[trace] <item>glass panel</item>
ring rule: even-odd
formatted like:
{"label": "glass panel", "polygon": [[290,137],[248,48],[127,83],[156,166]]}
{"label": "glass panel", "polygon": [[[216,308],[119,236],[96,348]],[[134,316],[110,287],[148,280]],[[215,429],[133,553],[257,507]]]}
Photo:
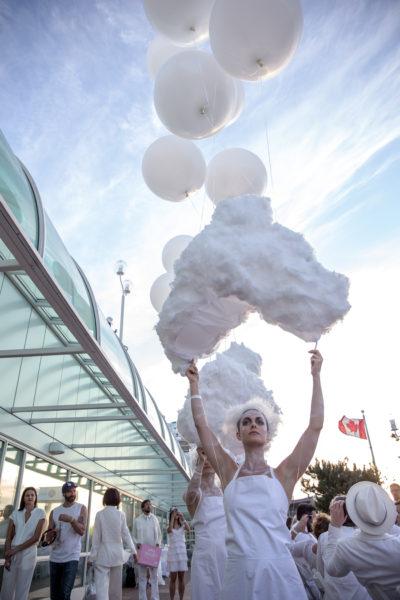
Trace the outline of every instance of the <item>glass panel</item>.
{"label": "glass panel", "polygon": [[[22,490],[28,486],[32,486],[36,488],[38,496],[38,506],[44,510],[46,514],[46,525],[51,511],[63,502],[63,497],[61,491],[62,486],[67,478],[67,470],[64,468],[28,453],[26,457],[25,468],[22,483]],[[39,548],[40,554],[48,554],[47,548]]]}
{"label": "glass panel", "polygon": [[46,236],[45,263],[63,290],[67,298],[75,308],[89,329],[93,332],[95,327],[93,310],[89,296],[85,285],[75,263],[69,254],[51,221],[46,214]]}
{"label": "glass panel", "polygon": [[14,259],[14,257],[2,240],[0,240],[0,257],[5,260]]}
{"label": "glass panel", "polygon": [[36,203],[32,189],[19,163],[3,135],[0,130],[0,193],[18,221],[22,226],[30,239],[37,248],[38,243],[38,224]]}
{"label": "glass panel", "polygon": [[133,521],[133,509],[134,499],[123,494],[121,494],[121,502],[120,509],[124,512],[126,519],[127,525],[130,531],[132,531]]}

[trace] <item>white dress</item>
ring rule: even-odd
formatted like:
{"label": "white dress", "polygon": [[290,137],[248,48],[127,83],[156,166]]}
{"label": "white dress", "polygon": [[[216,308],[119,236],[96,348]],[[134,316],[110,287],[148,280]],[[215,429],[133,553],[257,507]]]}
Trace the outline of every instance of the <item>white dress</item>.
{"label": "white dress", "polygon": [[179,529],[172,528],[172,532],[168,534],[168,544],[167,567],[167,571],[172,572],[182,572],[188,570],[186,545],[185,538],[185,528],[183,524]]}
{"label": "white dress", "polygon": [[289,549],[291,544],[290,533],[286,526],[288,500],[284,489],[271,470],[271,477],[264,474],[248,476],[238,478],[239,468],[233,479],[225,489],[224,500],[227,523],[227,535],[226,540],[228,556],[221,596],[222,600],[303,600],[308,599]]}
{"label": "white dress", "polygon": [[226,522],[222,496],[203,496],[200,491],[201,496],[192,522],[195,532],[195,543],[191,566],[191,600],[219,600],[226,560],[226,547],[224,542],[226,533]]}

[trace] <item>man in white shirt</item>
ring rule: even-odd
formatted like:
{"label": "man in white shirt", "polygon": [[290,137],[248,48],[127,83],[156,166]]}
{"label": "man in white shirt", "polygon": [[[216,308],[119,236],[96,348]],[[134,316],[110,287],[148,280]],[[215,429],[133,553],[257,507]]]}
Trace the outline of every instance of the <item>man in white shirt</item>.
{"label": "man in white shirt", "polygon": [[[151,500],[146,499],[141,503],[142,513],[134,522],[133,532],[134,540],[139,551],[142,544],[148,544],[154,546],[161,546],[161,532],[158,520],[151,512],[152,508]],[[148,567],[138,564],[139,580],[139,600],[146,600],[147,576],[147,568],[150,572],[151,594],[151,600],[159,600],[159,595],[157,573],[157,567]]]}
{"label": "man in white shirt", "polygon": [[346,509],[351,519],[360,530],[357,534],[350,538],[341,539],[341,527],[346,520],[343,501],[335,502],[331,508],[331,522],[328,532],[328,540],[324,562],[326,572],[335,577],[342,577],[352,571],[360,583],[365,586],[371,597],[377,600],[383,597],[390,599],[399,598],[400,580],[400,536],[392,536],[387,533],[395,522],[396,512],[394,505],[385,491],[375,483],[363,481],[352,486],[348,492],[346,499]]}
{"label": "man in white shirt", "polygon": [[81,549],[81,539],[85,532],[87,520],[87,508],[83,505],[76,502],[76,486],[75,482],[68,481],[61,487],[65,502],[51,511],[49,519],[49,528],[57,531],[56,542],[51,546],[50,563],[50,590],[51,600],[69,600],[77,572]]}

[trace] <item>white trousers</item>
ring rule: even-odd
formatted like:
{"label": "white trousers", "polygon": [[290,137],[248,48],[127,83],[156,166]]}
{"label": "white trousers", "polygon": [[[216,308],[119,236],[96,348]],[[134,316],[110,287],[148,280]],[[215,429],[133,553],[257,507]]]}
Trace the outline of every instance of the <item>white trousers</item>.
{"label": "white trousers", "polygon": [[147,600],[146,587],[147,589],[147,569],[150,573],[151,593],[151,600],[159,600],[158,580],[157,573],[157,568],[153,567],[147,567],[142,565],[138,565],[139,579],[139,600]]}
{"label": "white trousers", "polygon": [[95,564],[94,572],[96,591],[96,600],[122,600],[122,565],[111,567]]}
{"label": "white trousers", "polygon": [[21,553],[17,553],[12,558],[10,572],[4,568],[3,573],[3,579],[0,596],[0,600],[27,600],[29,592],[36,561],[36,555],[30,565],[21,565],[22,559]]}

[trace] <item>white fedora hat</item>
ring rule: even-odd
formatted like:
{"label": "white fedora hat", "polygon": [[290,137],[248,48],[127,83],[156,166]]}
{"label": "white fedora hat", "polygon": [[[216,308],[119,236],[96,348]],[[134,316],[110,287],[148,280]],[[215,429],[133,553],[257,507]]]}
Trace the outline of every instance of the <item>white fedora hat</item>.
{"label": "white fedora hat", "polygon": [[375,535],[380,535],[388,532],[394,524],[396,520],[396,509],[393,502],[385,491],[380,486],[375,483],[367,481],[362,481],[353,485],[349,490],[346,496],[346,508],[349,515],[353,522],[364,532]]}

